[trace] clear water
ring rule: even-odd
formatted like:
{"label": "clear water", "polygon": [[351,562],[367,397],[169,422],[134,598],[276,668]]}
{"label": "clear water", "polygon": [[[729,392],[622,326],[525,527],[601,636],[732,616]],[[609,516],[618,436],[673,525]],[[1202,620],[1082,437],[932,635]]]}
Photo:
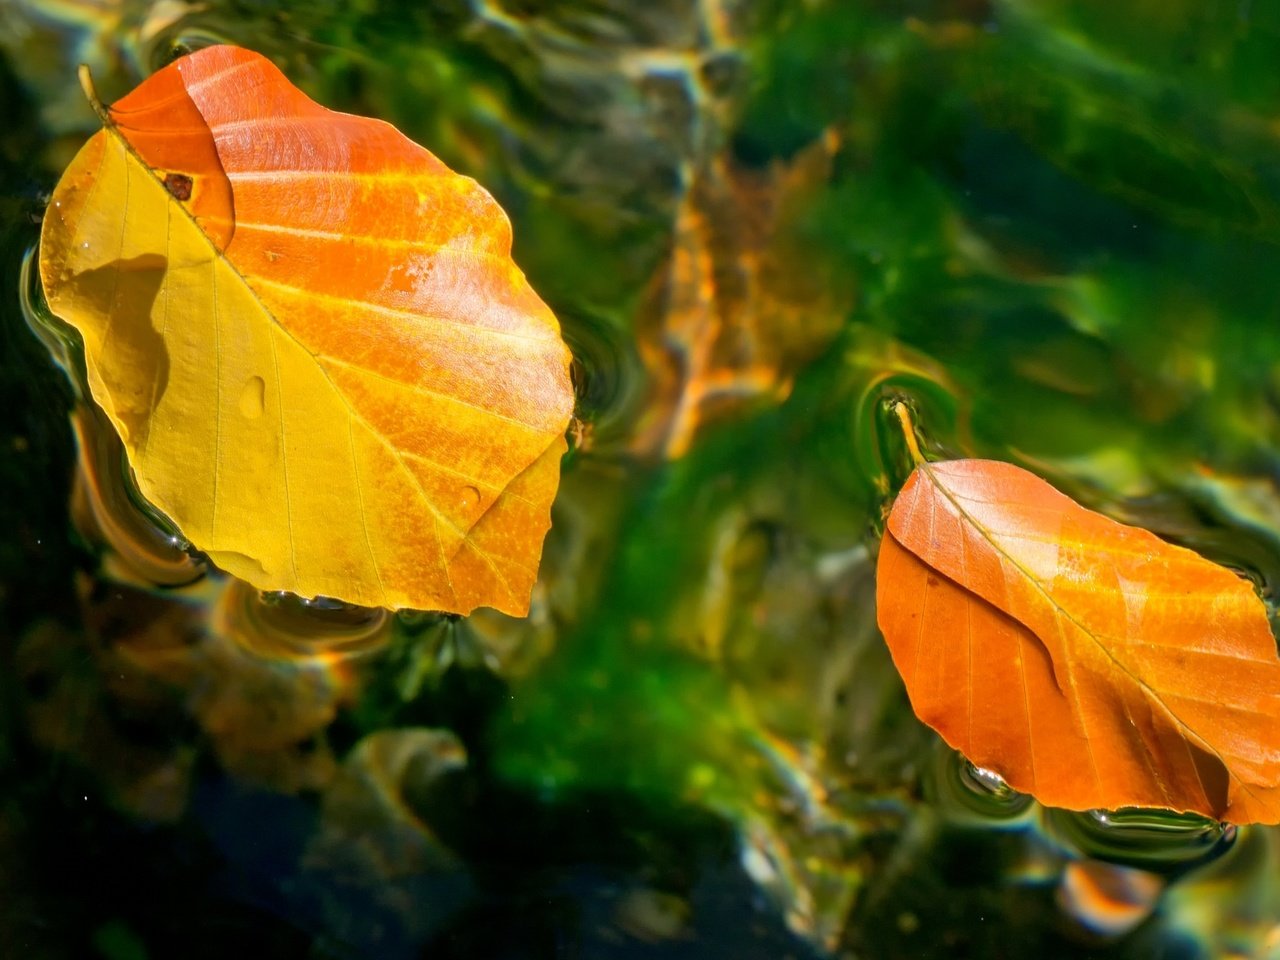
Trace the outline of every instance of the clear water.
{"label": "clear water", "polygon": [[[934,455],[996,457],[1032,468],[1083,502],[1193,548],[1252,577],[1273,611],[1280,574],[1280,280],[1280,18],[1268,4],[1061,2],[536,2],[198,3],[117,0],[0,0],[0,262],[10,294],[0,322],[0,527],[0,955],[28,958],[275,957],[1260,957],[1280,955],[1280,833],[1146,811],[1071,813],[1044,809],[944,748],[913,716],[875,626],[873,569],[882,511],[908,468],[885,404],[906,398]],[[184,48],[233,41],[271,55],[302,88],[331,107],[384,118],[493,191],[514,220],[517,259],[560,317],[574,355],[579,417],[530,618],[388,614],[256,593],[213,572],[134,493],[119,446],[78,392],[76,346],[58,338],[26,269],[47,192],[94,123],[74,76],[86,61],[109,99]]]}

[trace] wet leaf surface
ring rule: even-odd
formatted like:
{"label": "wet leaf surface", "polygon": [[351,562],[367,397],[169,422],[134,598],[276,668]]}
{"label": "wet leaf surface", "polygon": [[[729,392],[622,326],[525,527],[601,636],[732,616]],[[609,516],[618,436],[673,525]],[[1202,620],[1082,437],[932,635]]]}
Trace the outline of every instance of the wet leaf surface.
{"label": "wet leaf surface", "polygon": [[971,760],[1048,805],[1072,808],[1164,807],[1242,823],[1280,821],[1280,665],[1265,608],[1246,579],[1191,552],[1081,507],[1028,471],[995,461],[961,460],[919,465],[893,506],[877,567],[877,617],[917,714]]}
{"label": "wet leaf surface", "polygon": [[142,493],[219,566],[262,589],[328,596],[364,605],[468,612],[479,605],[524,614],[536,573],[573,400],[568,378],[568,354],[555,319],[510,259],[510,223],[487,193],[382,122],[333,113],[307,99],[265,58],[234,47],[211,47],[167,66],[103,115],[106,129],[93,137],[67,169],[52,199],[41,242],[41,274],[50,307],[83,335],[90,389],[121,434]]}

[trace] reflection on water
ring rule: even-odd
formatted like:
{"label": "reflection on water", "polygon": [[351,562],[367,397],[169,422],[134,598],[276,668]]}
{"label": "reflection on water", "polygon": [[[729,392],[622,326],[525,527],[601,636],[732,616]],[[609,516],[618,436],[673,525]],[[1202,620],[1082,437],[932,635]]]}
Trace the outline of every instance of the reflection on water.
{"label": "reflection on water", "polygon": [[192,554],[176,530],[145,505],[133,482],[122,444],[99,409],[82,402],[72,414],[73,429],[80,455],[69,510],[73,527],[89,544],[110,545],[112,550],[106,560],[118,568],[112,572],[117,579],[127,580],[132,574],[139,584],[175,587],[194,583],[206,575],[208,569],[203,559]]}
{"label": "reflection on water", "polygon": [[1073,919],[1085,930],[1103,940],[1114,939],[1130,932],[1149,917],[1154,909],[1164,888],[1164,879],[1156,874],[1094,860],[1070,862],[1065,869],[1057,891],[1058,903],[1065,914]]}
{"label": "reflection on water", "polygon": [[450,792],[459,789],[454,774],[466,767],[466,751],[448,731],[403,728],[375,732],[362,739],[352,750],[322,796],[318,829],[308,843],[302,861],[302,883],[309,887],[314,907],[332,936],[345,944],[392,958],[417,956],[416,948],[466,903],[473,887],[465,862],[436,837],[429,823],[451,804]]}
{"label": "reflection on water", "polygon": [[[1191,547],[1251,578],[1274,612],[1280,573],[1280,327],[1272,322],[1279,273],[1275,27],[1257,5],[957,2],[755,4],[708,0],[240,5],[139,0],[16,0],[0,6],[0,93],[16,118],[14,147],[0,143],[4,255],[17,296],[3,327],[34,349],[24,321],[71,384],[73,438],[53,433],[62,411],[32,408],[61,374],[8,356],[0,364],[9,455],[0,474],[24,510],[55,495],[31,450],[76,443],[72,496],[51,506],[68,547],[53,554],[19,522],[0,577],[7,638],[0,684],[0,777],[31,786],[0,797],[0,950],[20,931],[32,957],[213,955],[623,957],[1271,956],[1280,949],[1277,831],[1149,811],[1050,811],[945,748],[914,718],[874,625],[874,561],[885,509],[912,466],[890,406],[904,401],[930,456],[984,456],[1024,464],[1086,504]],[[576,425],[529,618],[378,611],[254,591],[216,571],[138,496],[120,445],[87,399],[77,344],[43,307],[30,265],[40,199],[93,122],[73,77],[85,61],[108,96],[179,52],[221,39],[258,47],[324,103],[388,119],[494,191],[514,220],[517,260],[556,309],[575,355]],[[160,879],[129,895],[72,886],[65,864],[116,879],[123,848]],[[24,594],[27,583],[62,583],[60,595]]]}
{"label": "reflection on water", "polygon": [[1227,852],[1236,841],[1240,829],[1193,815],[1140,809],[1125,809],[1117,811],[1091,811],[1083,813],[1056,810],[1047,812],[1046,817],[1050,831],[1064,843],[1094,858],[1144,869],[1155,873],[1177,876],[1194,867],[1213,861]]}
{"label": "reflection on water", "polygon": [[1275,829],[1248,829],[1231,854],[1169,889],[1164,901],[1173,925],[1195,939],[1209,956],[1269,957],[1273,955],[1280,944],[1280,893],[1277,882],[1280,853]]}
{"label": "reflection on water", "polygon": [[975,766],[955,751],[940,744],[935,750],[935,758],[929,769],[924,785],[926,796],[949,823],[995,829],[1003,826],[1012,829],[1025,829],[1037,816],[1036,806],[1030,797],[1013,790],[994,772]]}

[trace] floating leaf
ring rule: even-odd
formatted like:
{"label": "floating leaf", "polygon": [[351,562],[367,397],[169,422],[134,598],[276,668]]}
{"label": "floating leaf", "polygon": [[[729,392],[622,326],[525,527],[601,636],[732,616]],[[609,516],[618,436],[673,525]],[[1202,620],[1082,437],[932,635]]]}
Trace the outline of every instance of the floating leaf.
{"label": "floating leaf", "polygon": [[1264,607],[1247,580],[1189,551],[1083,508],[1035,476],[1012,465],[980,460],[919,464],[893,506],[877,567],[878,620],[917,715],[972,761],[1047,804],[1074,809],[1150,805],[1241,822],[1280,822],[1280,663]]}
{"label": "floating leaf", "polygon": [[510,224],[488,193],[383,122],[332,112],[304,97],[265,57],[222,45],[205,49],[162,69],[103,114],[104,126],[73,160],[54,193],[41,236],[41,275],[51,309],[83,334],[90,389],[121,435],[141,491],[219,566],[260,588],[334,597],[360,604],[467,612],[482,604],[520,615],[526,611],[556,486],[573,399],[558,323],[510,259]]}

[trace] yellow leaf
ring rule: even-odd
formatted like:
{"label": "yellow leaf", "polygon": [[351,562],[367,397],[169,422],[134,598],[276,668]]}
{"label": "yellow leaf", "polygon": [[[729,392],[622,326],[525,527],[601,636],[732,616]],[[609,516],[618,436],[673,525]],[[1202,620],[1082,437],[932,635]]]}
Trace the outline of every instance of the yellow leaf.
{"label": "yellow leaf", "polygon": [[41,273],[50,307],[83,335],[90,390],[120,433],[141,490],[216,565],[262,589],[329,596],[360,604],[467,612],[480,605],[525,614],[556,488],[572,402],[567,351],[554,318],[510,259],[510,224],[489,195],[384,123],[328,111],[303,96],[263,57],[234,47],[211,47],[167,66],[104,114],[105,129],[87,143],[58,184],[42,230]]}

